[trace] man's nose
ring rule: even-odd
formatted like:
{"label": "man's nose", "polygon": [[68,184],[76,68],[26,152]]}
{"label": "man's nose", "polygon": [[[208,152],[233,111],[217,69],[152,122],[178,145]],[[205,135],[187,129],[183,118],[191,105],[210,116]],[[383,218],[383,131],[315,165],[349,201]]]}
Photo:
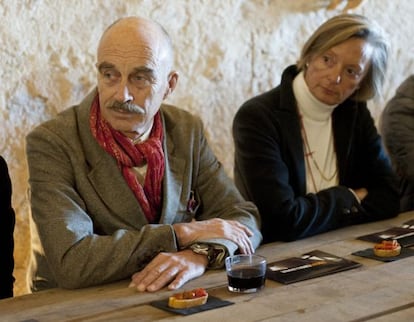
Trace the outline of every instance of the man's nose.
{"label": "man's nose", "polygon": [[125,82],[123,82],[119,84],[116,95],[116,99],[121,102],[124,102],[133,101],[133,96],[128,87],[128,84]]}

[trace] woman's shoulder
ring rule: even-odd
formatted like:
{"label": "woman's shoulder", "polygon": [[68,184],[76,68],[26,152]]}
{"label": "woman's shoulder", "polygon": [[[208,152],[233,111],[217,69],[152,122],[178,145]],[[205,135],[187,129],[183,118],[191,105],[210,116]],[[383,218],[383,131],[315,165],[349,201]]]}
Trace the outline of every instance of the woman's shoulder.
{"label": "woman's shoulder", "polygon": [[263,93],[257,95],[245,101],[236,112],[234,119],[237,123],[240,119],[249,118],[255,118],[263,116],[267,117],[275,112],[279,108],[280,104],[280,88],[279,86]]}

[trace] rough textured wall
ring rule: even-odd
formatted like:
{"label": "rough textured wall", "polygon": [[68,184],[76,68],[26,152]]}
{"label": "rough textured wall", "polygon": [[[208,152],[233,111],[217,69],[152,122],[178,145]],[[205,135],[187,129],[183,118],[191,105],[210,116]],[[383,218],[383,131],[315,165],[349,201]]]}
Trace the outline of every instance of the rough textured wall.
{"label": "rough textured wall", "polygon": [[[232,170],[233,147],[230,129],[233,116],[240,104],[248,98],[277,85],[283,68],[296,61],[301,47],[311,32],[325,20],[341,11],[345,4],[341,4],[334,10],[326,10],[331,0],[222,0],[134,0],[112,1],[107,0],[81,1],[26,0],[22,1],[2,0],[0,4],[1,25],[0,34],[1,39],[0,60],[1,64],[0,113],[1,135],[0,152],[8,161],[12,178],[14,191],[13,202],[17,213],[16,242],[16,294],[27,293],[24,277],[29,251],[28,219],[29,207],[26,195],[28,175],[25,162],[24,145],[25,135],[36,125],[52,117],[67,107],[80,101],[95,85],[95,49],[101,33],[108,24],[120,17],[130,15],[140,15],[153,18],[165,26],[174,40],[176,51],[176,68],[180,73],[178,88],[168,101],[203,117],[211,145],[230,175]],[[414,70],[414,58],[413,29],[414,6],[411,0],[365,0],[353,12],[364,14],[379,21],[391,37],[392,49],[390,71],[382,97],[369,105],[377,121],[386,100],[391,97],[399,83]]]}

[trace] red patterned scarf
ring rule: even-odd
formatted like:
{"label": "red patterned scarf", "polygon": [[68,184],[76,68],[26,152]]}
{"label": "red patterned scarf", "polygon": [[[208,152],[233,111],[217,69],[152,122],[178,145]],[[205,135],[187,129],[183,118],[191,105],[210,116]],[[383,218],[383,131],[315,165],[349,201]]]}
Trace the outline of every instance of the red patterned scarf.
{"label": "red patterned scarf", "polygon": [[[164,160],[164,154],[162,148],[162,143],[163,131],[160,112],[155,115],[153,127],[149,138],[145,141],[134,145],[131,140],[118,131],[112,128],[101,116],[98,96],[97,95],[91,106],[90,125],[92,133],[102,147],[117,160],[118,165],[121,170],[126,181],[140,204],[149,223],[154,223],[158,221],[160,216],[162,199],[162,183],[165,165]],[[142,166],[147,162],[147,170],[144,183],[144,187],[140,184],[132,167]]]}

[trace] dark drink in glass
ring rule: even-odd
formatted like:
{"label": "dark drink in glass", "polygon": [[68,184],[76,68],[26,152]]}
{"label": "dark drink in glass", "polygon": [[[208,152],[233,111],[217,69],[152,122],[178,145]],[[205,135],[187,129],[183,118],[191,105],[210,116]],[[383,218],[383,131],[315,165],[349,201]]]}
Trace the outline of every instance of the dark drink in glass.
{"label": "dark drink in glass", "polygon": [[266,259],[257,255],[237,255],[226,258],[226,268],[228,280],[228,289],[233,292],[246,293],[256,292],[257,291],[264,287],[265,283]]}
{"label": "dark drink in glass", "polygon": [[228,283],[230,291],[243,292],[255,292],[260,289],[264,287],[265,281],[265,276],[261,270],[252,268],[242,268],[231,271],[228,275]]}

